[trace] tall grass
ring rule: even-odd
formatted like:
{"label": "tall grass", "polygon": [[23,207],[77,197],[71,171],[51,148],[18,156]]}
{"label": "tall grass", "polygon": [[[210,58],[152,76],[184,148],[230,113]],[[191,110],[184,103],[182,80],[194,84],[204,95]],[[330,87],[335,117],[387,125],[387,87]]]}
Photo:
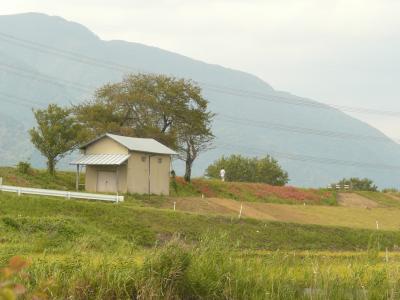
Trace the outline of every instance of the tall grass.
{"label": "tall grass", "polygon": [[400,257],[396,254],[390,254],[388,262],[373,249],[373,257],[369,251],[352,253],[283,252],[279,251],[269,252],[239,251],[240,245],[229,247],[224,235],[209,233],[201,238],[199,244],[190,246],[183,240],[175,238],[165,245],[131,256],[114,255],[94,256],[86,255],[64,256],[40,256],[33,258],[31,266],[26,269],[27,275],[18,279],[32,293],[44,293],[50,298],[69,299],[398,299],[400,294]]}

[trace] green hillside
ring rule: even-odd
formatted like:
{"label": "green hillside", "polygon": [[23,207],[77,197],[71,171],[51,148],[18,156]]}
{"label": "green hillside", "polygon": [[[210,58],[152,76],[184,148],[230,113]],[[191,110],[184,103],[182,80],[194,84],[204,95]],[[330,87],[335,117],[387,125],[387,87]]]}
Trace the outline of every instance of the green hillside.
{"label": "green hillside", "polygon": [[[400,262],[399,256],[390,253],[392,264],[386,267],[374,248],[377,240],[381,248],[396,249],[400,239],[399,231],[379,231],[323,226],[261,221],[185,213],[140,206],[131,200],[126,203],[117,204],[23,196],[0,192],[0,265],[5,266],[12,256],[19,255],[30,261],[24,276],[13,278],[25,286],[31,295],[43,294],[50,298],[99,299],[124,299],[140,297],[159,299],[224,299],[242,299],[248,297],[258,300],[267,291],[277,299],[296,297],[312,298],[307,293],[309,287],[314,286],[321,290],[316,293],[344,295],[358,286],[360,278],[357,270],[363,270],[362,280],[375,284],[370,292],[377,293],[384,288],[399,288],[393,279]],[[312,274],[316,265],[319,271],[318,276]],[[344,251],[367,251],[346,254]]]}
{"label": "green hillside", "polygon": [[[13,258],[8,269],[0,274],[0,300],[5,290],[2,286],[15,282],[24,286],[23,297],[43,299],[279,299],[366,299],[362,286],[368,286],[368,295],[373,299],[386,299],[384,291],[396,293],[400,290],[400,257],[396,252],[400,243],[400,233],[396,230],[390,231],[260,220],[207,213],[175,211],[160,204],[180,199],[191,199],[198,202],[205,189],[214,196],[230,196],[236,204],[239,195],[244,195],[256,205],[263,205],[304,209],[330,209],[347,211],[346,207],[309,205],[265,204],[266,199],[243,194],[243,190],[231,194],[227,192],[237,189],[237,184],[224,184],[214,181],[196,180],[191,184],[178,183],[178,196],[146,198],[128,195],[125,202],[119,204],[46,197],[29,196],[0,192],[0,269],[6,267],[10,259],[16,255],[22,258]],[[70,172],[59,172],[56,178],[51,178],[44,171],[33,170],[28,174],[21,174],[12,168],[0,168],[0,177],[4,178],[6,184],[63,189],[74,189],[74,174]],[[298,193],[311,192],[318,196],[320,191],[298,189]],[[245,190],[255,185],[239,185]],[[378,250],[390,250],[386,256]]]}
{"label": "green hillside", "polygon": [[[207,197],[226,198],[240,201],[274,203],[298,204],[331,205],[337,205],[336,196],[335,192],[319,189],[304,189],[292,187],[281,187],[264,184],[246,183],[223,183],[217,180],[194,179],[191,183],[186,183],[181,177],[177,177],[175,185],[171,182],[171,196],[176,197],[200,197],[203,195]],[[42,170],[33,169],[27,174],[20,173],[14,168],[9,167],[5,168],[0,168],[0,175],[3,179],[5,184],[20,186],[67,190],[75,190],[75,173],[62,171],[57,173],[56,177],[50,176],[46,171]]]}

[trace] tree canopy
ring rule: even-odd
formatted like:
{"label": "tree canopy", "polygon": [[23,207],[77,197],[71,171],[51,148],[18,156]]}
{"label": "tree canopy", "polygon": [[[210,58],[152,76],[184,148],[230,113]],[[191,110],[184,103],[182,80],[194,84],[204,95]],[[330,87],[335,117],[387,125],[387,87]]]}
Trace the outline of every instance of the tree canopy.
{"label": "tree canopy", "polygon": [[71,115],[71,110],[69,109],[60,107],[54,104],[50,104],[46,109],[34,110],[34,115],[38,126],[32,128],[29,132],[31,137],[31,141],[34,145],[47,159],[47,167],[50,174],[55,174],[55,167],[58,161],[78,146],[81,141],[80,137],[81,127],[76,123],[74,118]]}
{"label": "tree canopy", "polygon": [[250,158],[239,155],[232,155],[228,157],[224,157],[224,156],[217,160],[206,169],[206,176],[213,178],[219,178],[221,169],[224,168],[226,172],[225,177],[226,181],[249,182],[258,182],[281,186],[289,182],[288,173],[282,169],[277,160],[268,155],[265,157],[260,158],[254,157]]}
{"label": "tree canopy", "polygon": [[[348,179],[345,178],[338,182],[337,184],[343,187],[344,185],[348,185],[350,189],[358,191],[376,191],[379,189],[378,188],[371,179],[366,178],[362,179],[353,177]],[[335,183],[334,186],[336,185]]]}
{"label": "tree canopy", "polygon": [[87,136],[94,137],[107,132],[138,137],[153,138],[177,151],[180,157],[186,163],[185,180],[190,181],[193,162],[201,152],[209,148],[214,138],[211,129],[212,120],[214,115],[208,111],[208,101],[202,97],[200,87],[190,80],[180,79],[163,75],[145,74],[137,74],[128,76],[118,83],[108,84],[102,87],[97,91],[93,100],[78,106],[74,110],[78,121],[86,131]]}

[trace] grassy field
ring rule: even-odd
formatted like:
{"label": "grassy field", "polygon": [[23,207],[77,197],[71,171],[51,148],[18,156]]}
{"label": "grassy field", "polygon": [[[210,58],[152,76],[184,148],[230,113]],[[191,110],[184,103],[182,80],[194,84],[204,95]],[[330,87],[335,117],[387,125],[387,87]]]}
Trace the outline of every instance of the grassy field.
{"label": "grassy field", "polygon": [[14,280],[27,288],[26,296],[40,295],[54,299],[398,299],[400,291],[399,273],[400,257],[396,254],[381,255],[372,248],[364,253],[342,253],[338,254],[303,252],[257,252],[228,247],[224,235],[202,236],[197,244],[191,247],[177,238],[164,245],[144,252],[133,252],[128,255],[117,253],[105,253],[98,255],[83,253],[76,251],[63,256],[45,253],[33,255],[23,274],[15,276]]}
{"label": "grassy field", "polygon": [[294,205],[267,203],[249,202],[241,202],[233,200],[220,198],[195,198],[191,197],[167,198],[159,198],[155,197],[150,200],[143,198],[139,203],[145,206],[167,209],[172,210],[175,202],[176,210],[207,215],[222,215],[237,218],[242,204],[242,216],[259,220],[288,222],[304,224],[312,224],[332,226],[341,226],[355,228],[376,229],[376,221],[381,230],[396,230],[400,229],[400,209],[389,207],[380,207],[369,209],[362,207],[326,206],[318,205]]}
{"label": "grassy field", "polygon": [[372,299],[386,299],[387,292],[398,296],[400,257],[395,253],[389,253],[389,264],[376,250],[383,249],[396,250],[400,239],[400,233],[396,231],[379,231],[275,222],[264,222],[248,219],[241,220],[218,216],[206,216],[148,208],[138,207],[131,204],[115,204],[9,195],[3,192],[0,196],[0,264],[5,266],[10,258],[17,254],[31,262],[21,276],[17,276],[13,279],[23,284],[32,295],[40,292],[51,298],[96,299],[124,299],[140,297],[144,299],[311,299],[337,299],[351,296],[355,299],[365,299],[366,294]]}
{"label": "grassy field", "polygon": [[[205,188],[206,180],[195,180],[191,185],[179,182],[178,196],[146,198],[128,195],[126,202],[117,204],[83,201],[0,193],[0,268],[6,268],[9,260],[17,254],[28,264],[12,261],[6,271],[0,272],[0,300],[7,285],[22,284],[26,290],[17,285],[21,298],[56,299],[398,299],[400,295],[400,231],[400,215],[395,198],[386,194],[362,193],[363,197],[371,199],[379,204],[378,208],[346,207],[331,205],[311,205],[295,199],[303,192],[319,194],[327,191],[292,189],[277,191],[266,186],[229,184],[213,181]],[[74,189],[74,176],[70,173],[60,173],[55,180],[39,170],[27,175],[18,174],[14,169],[2,168],[0,174],[7,184],[63,189]],[[294,191],[288,204],[276,203],[266,196],[264,189],[283,200],[288,191]],[[237,213],[240,203],[244,203],[243,218],[238,219]],[[246,193],[250,187],[262,189],[262,193]],[[217,207],[222,201],[228,202],[223,211]],[[376,230],[375,220],[379,220],[380,229]],[[268,217],[257,218],[256,214],[263,214]],[[178,211],[172,211],[174,201]],[[217,196],[222,198],[207,198],[207,196]],[[323,204],[321,200],[311,204]],[[214,194],[205,194],[206,189]]]}

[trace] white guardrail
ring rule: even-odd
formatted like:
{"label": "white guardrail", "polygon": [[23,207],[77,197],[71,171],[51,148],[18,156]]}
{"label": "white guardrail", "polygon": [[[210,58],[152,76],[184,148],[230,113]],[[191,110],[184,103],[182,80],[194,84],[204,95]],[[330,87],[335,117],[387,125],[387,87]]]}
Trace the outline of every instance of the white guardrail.
{"label": "white guardrail", "polygon": [[17,193],[19,196],[23,194],[37,195],[58,197],[62,197],[68,199],[74,198],[77,199],[95,200],[116,202],[116,203],[124,201],[124,196],[114,195],[99,194],[89,193],[75,192],[54,190],[42,189],[21,187],[9,186],[5,185],[1,185],[0,181],[0,191]]}

